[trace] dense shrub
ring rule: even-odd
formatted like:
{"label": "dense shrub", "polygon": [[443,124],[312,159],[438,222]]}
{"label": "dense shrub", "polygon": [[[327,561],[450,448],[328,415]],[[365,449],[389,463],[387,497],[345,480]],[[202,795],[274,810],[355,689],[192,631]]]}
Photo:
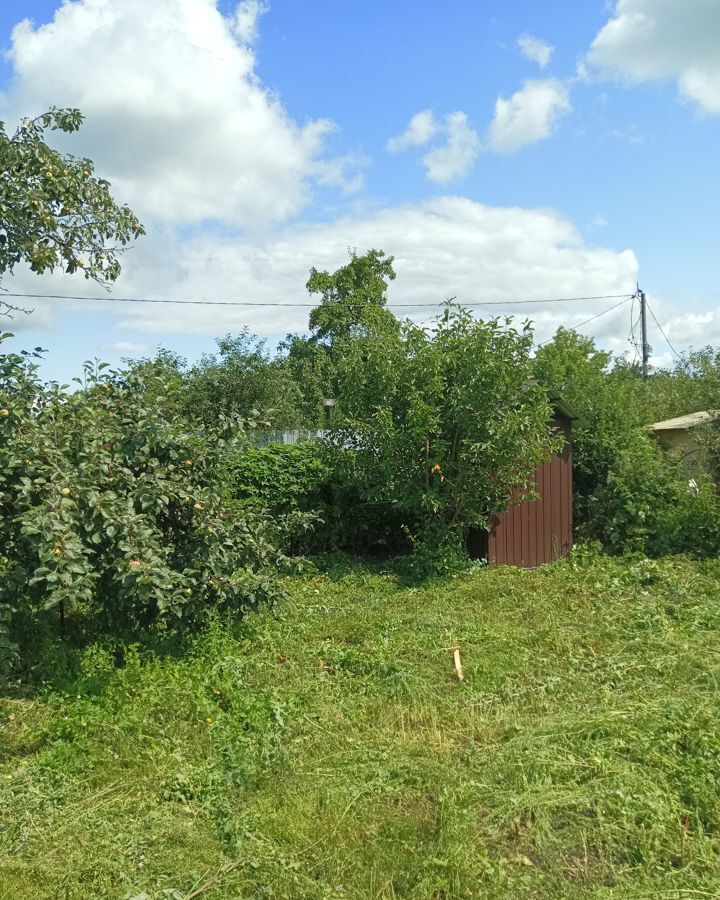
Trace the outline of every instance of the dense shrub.
{"label": "dense shrub", "polygon": [[699,474],[692,480],[679,461],[665,452],[642,429],[636,429],[618,449],[604,481],[587,500],[586,511],[577,531],[580,537],[599,538],[607,549],[614,553],[639,551],[652,556],[682,553],[697,557],[715,556],[720,552],[720,504],[714,484]]}
{"label": "dense shrub", "polygon": [[13,604],[39,618],[55,609],[61,621],[72,615],[117,629],[165,620],[172,628],[202,621],[210,607],[239,611],[262,600],[272,600],[278,593],[276,574],[289,562],[272,544],[278,528],[255,509],[232,515],[223,504],[220,474],[225,457],[243,445],[243,433],[239,422],[223,418],[214,426],[192,426],[157,403],[158,385],[149,386],[142,373],[109,373],[102,367],[86,367],[84,381],[74,393],[40,383],[33,355],[0,355],[0,545],[14,567],[16,581],[23,585]]}
{"label": "dense shrub", "polygon": [[326,503],[326,493],[331,480],[331,470],[321,448],[317,444],[310,442],[288,445],[273,442],[261,447],[249,448],[228,458],[226,465],[228,485],[234,499],[255,503],[278,512],[315,509]]}
{"label": "dense shrub", "polygon": [[301,532],[288,530],[286,550],[308,552],[346,550],[357,552],[400,552],[410,548],[406,529],[415,522],[395,507],[390,497],[384,502],[369,503],[362,498],[355,486],[343,480],[342,475],[333,465],[337,458],[322,443],[309,442],[293,445],[272,443],[233,454],[226,459],[225,477],[229,497],[246,507],[262,509],[274,516],[293,516],[299,513],[313,514],[318,517],[312,529],[303,528]]}
{"label": "dense shrub", "polygon": [[720,501],[715,485],[709,480],[699,480],[698,484],[678,483],[671,502],[653,512],[653,532],[647,549],[650,554],[657,556],[675,553],[682,553],[697,558],[707,558],[720,556]]}
{"label": "dense shrub", "polygon": [[592,493],[582,497],[582,515],[577,525],[578,536],[585,539],[599,539],[607,550],[616,553],[620,552],[645,551],[650,536],[654,512],[660,506],[665,507],[671,500],[673,479],[668,471],[668,461],[652,440],[638,429],[633,429],[615,449],[614,457],[607,462],[604,477],[593,485]]}
{"label": "dense shrub", "polygon": [[673,372],[658,372],[644,382],[637,367],[596,348],[593,340],[561,328],[553,339],[538,350],[535,362],[536,376],[547,386],[557,391],[575,407],[580,417],[573,427],[574,519],[578,538],[597,540],[612,553],[639,551],[656,555],[684,552],[695,556],[712,556],[720,552],[720,507],[715,486],[697,474],[698,486],[690,485],[690,473],[670,454],[664,453],[642,426],[658,419],[717,407],[717,355],[708,350],[688,356]]}
{"label": "dense shrub", "polygon": [[548,427],[551,411],[547,393],[533,378],[533,335],[529,324],[515,329],[509,320],[478,321],[467,311],[450,303],[427,329],[407,321],[394,328],[345,341],[338,365],[338,390],[330,441],[337,451],[335,466],[364,500],[394,508],[421,523],[422,530],[438,528],[463,533],[471,527],[487,528],[495,515],[507,508],[512,491],[527,488],[538,464],[549,458],[562,442]]}

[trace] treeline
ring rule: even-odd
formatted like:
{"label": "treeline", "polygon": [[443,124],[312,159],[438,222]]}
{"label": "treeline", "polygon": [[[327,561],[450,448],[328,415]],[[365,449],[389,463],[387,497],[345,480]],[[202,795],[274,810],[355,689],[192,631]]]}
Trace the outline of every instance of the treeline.
{"label": "treeline", "polygon": [[[133,363],[134,369],[161,375],[161,384],[173,384],[173,400],[186,416],[208,422],[219,414],[258,415],[273,429],[332,429],[350,444],[363,434],[365,454],[333,460],[334,473],[321,493],[316,483],[279,506],[291,509],[301,495],[328,510],[335,502],[347,509],[350,493],[361,504],[352,517],[358,534],[354,540],[337,521],[331,530],[344,546],[369,546],[374,533],[380,546],[399,547],[405,534],[396,520],[423,517],[424,507],[442,505],[445,514],[431,527],[445,532],[447,523],[482,525],[502,504],[510,484],[505,475],[498,475],[504,429],[512,426],[515,407],[529,408],[531,381],[569,401],[580,417],[574,425],[575,527],[579,540],[598,540],[608,552],[716,554],[720,548],[720,524],[716,494],[717,429],[698,430],[708,467],[690,473],[680,460],[665,453],[644,426],[663,419],[720,408],[720,351],[710,346],[679,357],[672,368],[654,370],[644,382],[639,364],[598,348],[592,340],[564,327],[534,353],[530,329],[516,330],[508,319],[477,323],[452,303],[429,331],[396,319],[386,306],[388,282],[395,277],[391,258],[372,250],[333,273],[313,271],[307,286],[321,301],[311,313],[309,335],[289,335],[274,354],[248,332],[217,340],[217,352],[192,366],[162,350],[155,358]],[[288,470],[315,461],[331,472],[324,447],[295,450],[268,449],[252,455],[261,469],[272,468],[277,485],[284,483],[280,457],[288,457]],[[436,499],[425,477],[434,465],[439,467],[429,482],[448,498],[459,478],[454,497],[466,498],[472,509],[457,510]],[[467,479],[475,476],[486,487],[494,478],[501,496],[481,496],[467,490]],[[510,443],[509,458],[519,451],[533,465],[541,447]],[[481,420],[482,428],[473,434],[468,424]],[[536,408],[543,416],[547,410],[543,400]],[[274,507],[285,493],[279,488]]]}

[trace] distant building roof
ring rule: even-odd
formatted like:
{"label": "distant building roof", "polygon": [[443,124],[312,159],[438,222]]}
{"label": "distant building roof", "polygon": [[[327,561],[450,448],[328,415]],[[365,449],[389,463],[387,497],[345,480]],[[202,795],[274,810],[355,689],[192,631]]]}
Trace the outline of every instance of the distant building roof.
{"label": "distant building roof", "polygon": [[719,416],[718,412],[702,411],[675,418],[660,421],[648,426],[648,430],[655,431],[678,430],[687,430],[710,422],[714,420]]}

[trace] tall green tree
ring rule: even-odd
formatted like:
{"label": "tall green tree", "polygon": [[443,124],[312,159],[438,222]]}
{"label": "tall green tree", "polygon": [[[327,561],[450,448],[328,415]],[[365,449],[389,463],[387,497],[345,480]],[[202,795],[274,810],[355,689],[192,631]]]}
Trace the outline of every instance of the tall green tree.
{"label": "tall green tree", "polygon": [[105,286],[115,281],[120,273],[120,252],[135,238],[144,233],[144,229],[128,206],[116,204],[110,193],[108,181],[95,176],[93,161],[53,150],[45,141],[46,131],[77,132],[84,118],[79,110],[53,108],[36,118],[23,120],[15,132],[9,135],[0,121],[0,279],[22,262],[39,274],[61,269],[69,274],[81,270],[86,276]]}
{"label": "tall green tree", "polygon": [[311,312],[309,320],[311,334],[320,342],[331,344],[352,337],[363,336],[377,329],[386,330],[395,326],[395,318],[386,307],[388,282],[395,279],[396,275],[393,267],[394,257],[386,257],[384,251],[372,249],[361,256],[352,250],[350,262],[331,273],[313,268],[306,286],[310,294],[319,294],[321,298],[320,304]]}
{"label": "tall green tree", "polygon": [[398,330],[397,320],[387,308],[387,293],[389,282],[395,279],[394,258],[386,256],[382,250],[371,249],[361,256],[352,250],[349,262],[332,273],[312,268],[306,287],[310,295],[319,295],[321,301],[310,313],[309,322],[310,336],[288,335],[280,348],[285,354],[285,365],[302,393],[301,417],[303,424],[316,427],[324,425],[324,399],[333,397],[337,391],[336,373],[337,363],[344,352],[343,347],[347,341],[379,332]]}

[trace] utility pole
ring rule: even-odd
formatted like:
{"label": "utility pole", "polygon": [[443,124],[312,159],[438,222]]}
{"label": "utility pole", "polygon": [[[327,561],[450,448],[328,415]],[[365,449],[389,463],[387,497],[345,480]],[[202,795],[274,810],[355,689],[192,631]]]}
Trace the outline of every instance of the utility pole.
{"label": "utility pole", "polygon": [[641,328],[642,344],[642,374],[643,380],[647,380],[648,376],[648,367],[649,347],[647,339],[646,297],[644,292],[640,291],[639,295],[640,299]]}

